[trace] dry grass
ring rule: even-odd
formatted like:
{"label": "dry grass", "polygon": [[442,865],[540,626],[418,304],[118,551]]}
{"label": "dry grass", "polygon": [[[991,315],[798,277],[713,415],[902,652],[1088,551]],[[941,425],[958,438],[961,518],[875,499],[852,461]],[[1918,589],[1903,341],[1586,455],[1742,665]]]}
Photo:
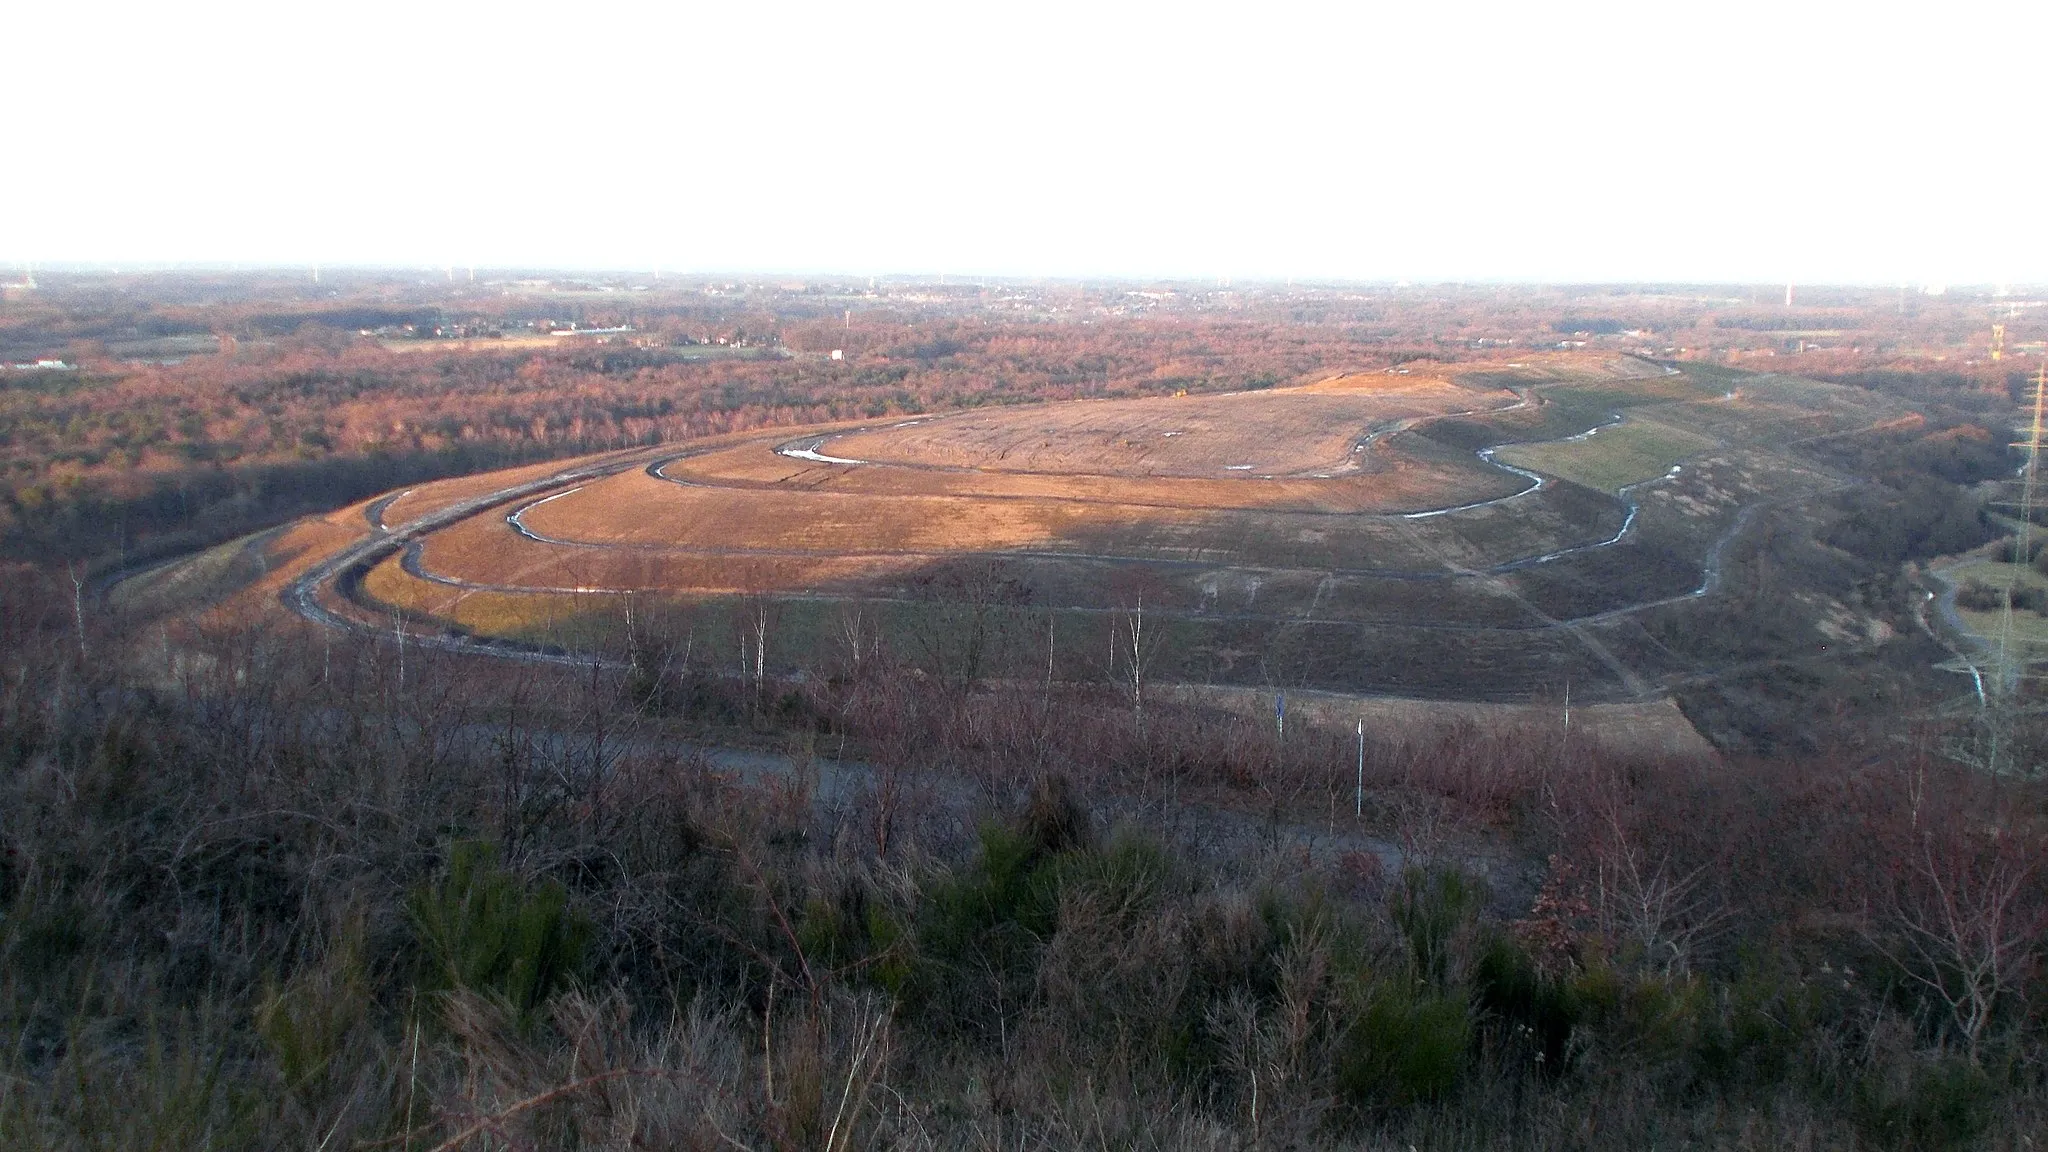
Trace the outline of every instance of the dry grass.
{"label": "dry grass", "polygon": [[[2002,591],[2011,580],[2017,588],[2048,589],[2048,579],[2030,565],[2018,565],[1987,558],[1976,558],[1943,570],[1943,576],[1961,586],[1975,581]],[[2048,645],[2048,618],[2027,609],[2018,609],[2012,612],[2013,637],[2028,645]],[[1995,642],[2001,631],[2004,613],[1996,610],[1974,610],[1958,606],[1958,614],[1969,629],[1978,636]]]}
{"label": "dry grass", "polygon": [[123,581],[108,592],[111,606],[148,617],[210,613],[250,619],[273,608],[278,591],[305,566],[362,538],[365,533],[358,506],[320,517],[303,519],[282,528],[237,539]]}
{"label": "dry grass", "polygon": [[363,590],[371,599],[404,613],[409,631],[433,631],[451,627],[477,635],[503,637],[539,643],[567,643],[590,639],[585,622],[616,607],[619,597],[600,593],[556,592],[509,592],[457,588],[420,579],[404,572],[395,556],[378,563],[364,578]]}
{"label": "dry grass", "polygon": [[[1564,699],[1535,705],[1408,699],[1292,689],[1286,693],[1290,721],[1337,729],[1363,718],[1369,732],[1401,732],[1410,739],[1427,741],[1469,731],[1491,738],[1528,738],[1536,732],[1562,741],[1567,728]],[[1712,757],[1712,748],[1673,702],[1666,699],[1642,703],[1577,704],[1569,710],[1571,739],[1617,756]],[[1217,686],[1184,686],[1167,693],[1172,698],[1224,708],[1239,714],[1271,718],[1275,707],[1272,690]]]}
{"label": "dry grass", "polygon": [[[1035,611],[1103,613],[1139,589],[1200,651],[1264,648],[1273,630],[1338,628],[1314,647],[1324,685],[1499,700],[1499,683],[1526,681],[1518,653],[1546,643],[1516,631],[1543,622],[1483,578],[1496,565],[1607,538],[1622,522],[1619,508],[1576,487],[1555,484],[1524,498],[1428,519],[1357,513],[1485,500],[1519,490],[1527,481],[1483,466],[1471,452],[1399,429],[1412,413],[1492,406],[1491,424],[1515,425],[1550,412],[1629,405],[1632,422],[1584,441],[1528,446],[1560,456],[1553,469],[1608,488],[1658,472],[1707,441],[1663,422],[1688,409],[1723,411],[1735,403],[1641,404],[1650,393],[1700,396],[1698,383],[1633,367],[1563,362],[1507,370],[1478,366],[1462,385],[1434,375],[1343,377],[1304,387],[1232,395],[1032,406],[946,416],[877,431],[856,423],[728,434],[692,444],[686,454],[654,449],[617,455],[625,471],[480,512],[423,538],[420,580],[387,558],[367,590],[430,626],[522,639],[551,639],[562,617],[584,615],[630,591],[686,598],[761,592],[796,598],[848,596],[894,602],[924,599],[965,560],[997,557]],[[1273,479],[1254,472],[1214,476],[1022,473],[1002,467],[815,464],[776,454],[777,445],[845,432],[823,448],[836,455],[856,436],[894,452],[930,451],[948,459],[998,458],[1026,432],[1041,435],[1022,462],[1120,469],[1110,425],[1142,431],[1158,443],[1150,468],[1187,468],[1205,452],[1271,449],[1263,464],[1293,468],[1378,431],[1356,471]],[[1699,458],[1681,481],[1643,489],[1647,528],[1716,531],[1742,502],[1817,483],[1814,470],[1733,447]],[[392,502],[383,519],[394,524],[578,464],[572,460],[422,486]],[[1471,683],[1360,670],[1409,668],[1413,651],[1453,641],[1471,669]],[[1603,582],[1572,602],[1572,614],[1626,605],[1634,587],[1593,572]],[[1530,382],[1557,386],[1553,401],[1498,415]],[[357,540],[365,529],[360,507],[333,516],[329,528]],[[503,522],[520,507],[523,525],[562,544],[527,539]],[[1175,677],[1216,677],[1191,664]],[[663,479],[640,466],[665,459]],[[275,609],[274,584],[260,606]]]}
{"label": "dry grass", "polygon": [[[1556,539],[1598,536],[1597,527],[1573,523],[1543,498],[1454,518],[1428,519],[1141,507],[1051,500],[990,500],[940,496],[888,498],[856,493],[681,487],[636,472],[612,477],[527,509],[521,520],[531,531],[583,547],[543,545],[517,535],[497,515],[479,517],[434,534],[427,547],[430,571],[481,583],[528,584],[536,565],[591,573],[573,582],[588,585],[603,572],[643,574],[631,587],[714,588],[812,588],[857,573],[881,574],[952,557],[999,552],[1326,571],[1435,571],[1451,564],[1484,565],[1554,546]],[[693,560],[724,561],[709,583],[651,584],[653,565]],[[784,574],[774,584],[754,584],[766,570]]]}
{"label": "dry grass", "polygon": [[[422,567],[431,574],[480,585],[498,585],[512,588],[657,591],[691,594],[805,590],[906,571],[929,562],[924,556],[863,553],[788,555],[737,553],[701,553],[581,548],[542,544],[514,535],[502,527],[471,522],[429,538],[422,551]],[[448,588],[448,595],[459,595],[463,589]]]}
{"label": "dry grass", "polygon": [[1324,478],[1213,471],[1201,477],[1030,474],[1013,472],[822,464],[792,459],[768,450],[788,437],[669,463],[663,474],[684,482],[730,487],[846,492],[884,496],[954,495],[999,499],[1044,499],[1196,511],[1233,509],[1349,513],[1390,513],[1482,500],[1514,491],[1520,483],[1472,460],[1423,454],[1406,437],[1394,436],[1377,441],[1357,457],[1356,467]]}
{"label": "dry grass", "polygon": [[448,353],[497,352],[559,348],[562,344],[558,339],[546,335],[452,340],[391,339],[376,341],[384,351],[400,353]]}
{"label": "dry grass", "polygon": [[[1271,547],[1284,544],[1284,563],[1333,567],[1430,567],[1471,550],[1460,540],[1429,542],[1389,522],[1269,519],[1274,513],[1345,514],[1400,511],[1490,499],[1516,490],[1522,481],[1395,432],[1354,453],[1357,441],[1419,417],[1510,406],[1515,394],[1495,383],[1461,384],[1437,374],[1342,376],[1303,387],[1227,395],[1033,406],[943,417],[874,432],[849,424],[735,434],[698,442],[692,455],[667,465],[676,485],[630,470],[533,508],[525,521],[543,535],[599,546],[634,546],[606,556],[597,548],[548,549],[505,528],[497,509],[433,535],[428,569],[475,583],[546,588],[653,588],[705,592],[763,588],[787,591],[898,572],[936,557],[996,551],[1044,551],[1252,564],[1275,561]],[[483,494],[548,475],[575,462],[553,462],[421,485],[400,494],[381,510],[384,524],[398,526]],[[850,432],[828,443],[835,454],[864,443],[917,467],[838,467],[793,460],[772,451],[789,438]],[[1577,380],[1644,375],[1644,365],[1559,357],[1514,370],[1532,379]],[[452,601],[461,593],[450,590],[408,601]],[[360,521],[367,503],[335,515]],[[1255,509],[1269,518],[1232,517]]]}
{"label": "dry grass", "polygon": [[430,515],[466,500],[521,483],[546,477],[573,465],[577,461],[550,461],[532,465],[426,483],[405,490],[383,509],[382,522],[387,528],[398,528],[413,520]]}
{"label": "dry grass", "polygon": [[[1110,686],[998,685],[963,695],[880,654],[856,671],[827,659],[768,691],[664,660],[662,683],[453,660],[338,640],[332,662],[271,633],[214,636],[179,693],[126,692],[121,637],[95,633],[96,667],[78,665],[59,590],[50,605],[0,601],[0,621],[47,620],[49,634],[16,629],[0,684],[0,897],[0,1145],[59,1148],[1267,1148],[2026,1147],[2042,1116],[2040,984],[2010,982],[1982,1061],[1961,1053],[1929,971],[1897,948],[1941,896],[2007,892],[2029,972],[2040,930],[2042,851],[2039,790],[2015,780],[1995,789],[1900,742],[1876,754],[1763,762],[1617,754],[1609,742],[1674,722],[1654,709],[1581,710],[1589,740],[1566,743],[1545,713],[1375,703],[1369,717],[1365,816],[1352,817],[1354,700],[1297,694],[1284,749],[1256,692],[1193,704],[1155,696],[1141,719]],[[689,748],[681,722],[722,712],[786,738],[789,756],[735,753],[718,764]],[[564,978],[529,987],[513,976],[550,956]],[[767,730],[764,697],[790,724]],[[462,857],[489,865],[458,883]]]}
{"label": "dry grass", "polygon": [[1579,483],[1601,491],[1615,492],[1629,485],[1664,475],[1672,465],[1717,446],[1711,439],[1660,424],[1633,419],[1623,424],[1598,429],[1584,438],[1538,444],[1514,445],[1500,449],[1496,456],[1504,462]]}
{"label": "dry grass", "polygon": [[1221,395],[1058,404],[965,413],[832,438],[825,454],[900,466],[1076,476],[1228,478],[1233,470],[1251,476],[1333,475],[1356,470],[1354,444],[1374,427],[1399,420],[1510,406],[1517,398],[1505,390],[1464,388],[1445,380],[1376,375],[1347,377],[1299,388]]}

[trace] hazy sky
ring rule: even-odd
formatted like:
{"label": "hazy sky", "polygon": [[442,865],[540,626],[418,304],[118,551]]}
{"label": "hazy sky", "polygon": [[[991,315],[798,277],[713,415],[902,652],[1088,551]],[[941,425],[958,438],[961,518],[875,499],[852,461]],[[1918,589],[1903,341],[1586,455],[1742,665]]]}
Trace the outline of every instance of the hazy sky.
{"label": "hazy sky", "polygon": [[7,17],[7,171],[0,175],[0,259],[589,266],[713,270],[1262,277],[2048,282],[2047,3],[1740,2],[1287,4],[943,3],[136,3],[24,0]]}

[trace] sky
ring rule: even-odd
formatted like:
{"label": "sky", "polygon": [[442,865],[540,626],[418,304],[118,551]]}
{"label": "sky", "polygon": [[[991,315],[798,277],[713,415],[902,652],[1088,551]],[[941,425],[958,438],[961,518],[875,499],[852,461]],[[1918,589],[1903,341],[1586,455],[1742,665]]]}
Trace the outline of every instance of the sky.
{"label": "sky", "polygon": [[2048,283],[2047,61],[2048,3],[1697,2],[1099,3],[454,3],[26,0],[8,19],[6,155],[0,178],[0,261],[558,267],[713,272],[1393,280]]}

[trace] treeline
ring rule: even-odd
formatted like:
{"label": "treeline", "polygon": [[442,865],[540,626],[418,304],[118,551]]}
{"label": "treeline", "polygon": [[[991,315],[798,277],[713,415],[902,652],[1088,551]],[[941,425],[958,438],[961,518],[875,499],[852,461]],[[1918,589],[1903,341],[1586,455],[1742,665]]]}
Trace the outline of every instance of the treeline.
{"label": "treeline", "polygon": [[1986,363],[1966,370],[1906,368],[1863,368],[1859,370],[1807,372],[1808,377],[1834,383],[1848,384],[1971,415],[1975,419],[1984,419],[1986,414],[2006,415],[2014,404],[2031,405],[2031,375],[2007,366]]}
{"label": "treeline", "polygon": [[2039,615],[2048,615],[2048,590],[2028,585],[2017,585],[2009,589],[1972,578],[1965,581],[1956,593],[1956,604],[1960,607],[1979,612],[1998,611],[2006,607],[2009,600],[2011,608],[2021,611],[2032,611]]}
{"label": "treeline", "polygon": [[310,325],[353,331],[390,327],[423,326],[429,329],[442,321],[443,311],[437,308],[389,308],[357,306],[259,313],[247,317],[239,326],[249,334],[276,337],[290,334]]}
{"label": "treeline", "polygon": [[1840,515],[1824,535],[1825,542],[1863,558],[1889,564],[1963,552],[1993,540],[2002,532],[1986,518],[1982,497],[1971,489],[1978,483],[2010,476],[2016,459],[2004,439],[1979,425],[1926,423],[1905,429],[1876,431],[1827,441],[1810,449],[1817,455],[1870,482],[1857,485],[1835,499]]}
{"label": "treeline", "polygon": [[6,555],[48,563],[84,557],[112,571],[228,540],[293,519],[333,509],[397,487],[509,466],[553,455],[539,445],[460,445],[402,454],[385,453],[151,473],[119,484],[75,483],[46,499],[39,489],[17,490],[0,510],[0,522],[7,526]]}
{"label": "treeline", "polygon": [[1765,332],[1795,331],[1820,329],[1855,330],[1867,324],[1868,314],[1851,311],[1817,311],[1813,310],[1783,311],[1774,309],[1769,311],[1746,311],[1716,316],[1713,321],[1715,328]]}

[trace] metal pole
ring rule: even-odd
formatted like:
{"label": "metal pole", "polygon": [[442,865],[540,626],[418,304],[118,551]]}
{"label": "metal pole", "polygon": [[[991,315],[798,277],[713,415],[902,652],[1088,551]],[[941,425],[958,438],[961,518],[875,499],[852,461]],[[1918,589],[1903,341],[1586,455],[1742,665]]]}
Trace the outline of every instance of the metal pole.
{"label": "metal pole", "polygon": [[1363,721],[1362,717],[1358,720],[1357,765],[1357,785],[1355,795],[1355,819],[1362,819],[1364,752],[1363,731]]}
{"label": "metal pole", "polygon": [[1284,775],[1286,767],[1285,738],[1285,693],[1277,693],[1275,704],[1276,726],[1276,764],[1281,775]]}

